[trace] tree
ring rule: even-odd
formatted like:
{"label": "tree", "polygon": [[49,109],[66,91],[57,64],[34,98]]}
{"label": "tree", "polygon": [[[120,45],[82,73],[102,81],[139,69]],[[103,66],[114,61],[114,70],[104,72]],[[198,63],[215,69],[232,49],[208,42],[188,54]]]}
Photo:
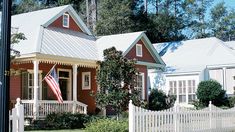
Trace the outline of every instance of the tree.
{"label": "tree", "polygon": [[226,93],[222,88],[221,84],[214,80],[210,80],[206,81],[203,81],[199,83],[197,91],[197,98],[199,99],[199,103],[203,105],[204,106],[208,106],[210,100],[213,104],[217,106],[227,105],[228,101],[226,94]]}
{"label": "tree", "polygon": [[[209,37],[210,35],[210,33],[208,31],[208,23],[207,23],[205,18],[208,7],[210,7],[214,0],[185,0],[183,5],[183,9],[185,13],[185,17],[188,21],[188,32],[190,38],[202,38]],[[191,33],[190,35],[189,33],[190,31]]]}
{"label": "tree", "polygon": [[13,5],[12,14],[17,14],[29,12],[41,9],[44,7],[42,6],[41,6],[34,0],[23,0],[18,4],[20,5]]}
{"label": "tree", "polygon": [[171,108],[173,106],[176,99],[173,95],[169,95],[167,96],[163,91],[156,89],[152,89],[149,96],[149,102],[148,106],[149,110],[162,110]]}
{"label": "tree", "polygon": [[127,0],[100,0],[100,2],[98,8],[98,19],[96,27],[96,34],[99,35],[109,35],[114,34],[131,32],[131,28],[133,23],[134,23],[131,19],[132,12],[131,8],[132,4],[131,1]]}
{"label": "tree", "polygon": [[220,2],[222,3],[219,3],[212,8],[210,14],[211,15],[210,28],[212,31],[213,36],[214,36],[222,40],[226,41],[230,41],[231,39],[235,39],[235,30],[234,32],[235,26],[235,13],[234,11],[230,11],[225,7],[225,3],[224,2]]}
{"label": "tree", "polygon": [[[20,52],[16,50],[15,50],[13,46],[16,44],[18,44],[21,40],[25,40],[26,38],[24,34],[22,33],[15,32],[11,34],[11,59],[12,61],[15,57],[20,55]],[[16,30],[18,30],[17,28]],[[12,29],[13,31],[13,28]]]}
{"label": "tree", "polygon": [[135,78],[137,74],[137,72],[135,66],[135,61],[133,60],[128,59],[122,56],[122,52],[121,51],[117,51],[114,47],[104,50],[104,60],[100,62],[99,63],[100,67],[98,71],[97,72],[97,82],[100,88],[99,92],[95,95],[96,101],[97,104],[103,108],[109,106],[118,114],[127,109],[129,100],[132,99],[135,104],[137,105],[141,102],[139,96],[140,91],[134,88]]}

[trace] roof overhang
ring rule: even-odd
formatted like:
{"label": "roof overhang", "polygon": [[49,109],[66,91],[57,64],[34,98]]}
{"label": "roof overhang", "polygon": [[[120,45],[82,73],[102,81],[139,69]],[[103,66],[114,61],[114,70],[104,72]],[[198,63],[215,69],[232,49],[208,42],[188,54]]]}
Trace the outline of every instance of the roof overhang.
{"label": "roof overhang", "polygon": [[154,63],[149,62],[137,61],[137,63],[135,64],[139,65],[143,65],[147,66],[148,69],[157,69],[160,68],[163,72],[165,68],[165,65]]}
{"label": "roof overhang", "polygon": [[21,55],[21,56],[16,58],[13,62],[14,63],[26,63],[31,62],[35,60],[38,60],[40,62],[52,64],[57,63],[55,64],[70,65],[77,65],[83,67],[89,67],[94,68],[98,67],[97,62],[97,60],[88,60],[77,58],[68,57],[52,55],[44,54],[35,53],[33,54]]}

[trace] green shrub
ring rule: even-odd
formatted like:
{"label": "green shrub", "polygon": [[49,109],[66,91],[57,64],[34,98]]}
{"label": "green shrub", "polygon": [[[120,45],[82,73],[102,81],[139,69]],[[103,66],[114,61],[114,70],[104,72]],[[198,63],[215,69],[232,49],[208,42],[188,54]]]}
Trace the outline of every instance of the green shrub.
{"label": "green shrub", "polygon": [[197,97],[199,100],[199,101],[202,105],[207,107],[209,103],[209,101],[212,101],[212,105],[213,104],[217,106],[224,106],[228,105],[228,99],[226,95],[226,93],[222,88],[221,84],[214,80],[206,80],[208,81],[204,81],[200,82],[197,90]]}
{"label": "green shrub", "polygon": [[86,127],[85,132],[128,132],[128,123],[127,119],[120,120],[116,120],[108,118],[106,119],[101,119],[93,121],[87,124]]}
{"label": "green shrub", "polygon": [[76,129],[85,128],[85,125],[83,125],[91,120],[91,117],[87,115],[82,114],[62,113],[53,113],[46,116],[45,120],[35,120],[32,125],[26,127],[25,129],[28,130],[45,130],[68,129]]}
{"label": "green shrub", "polygon": [[172,95],[167,96],[163,91],[155,89],[152,89],[149,96],[149,100],[148,109],[153,110],[162,110],[167,109],[173,106],[176,98]]}

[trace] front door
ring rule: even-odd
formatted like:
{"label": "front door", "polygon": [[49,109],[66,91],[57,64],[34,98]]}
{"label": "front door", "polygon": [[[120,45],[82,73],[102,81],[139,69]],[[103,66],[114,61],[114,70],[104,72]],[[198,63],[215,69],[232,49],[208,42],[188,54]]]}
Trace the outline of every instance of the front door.
{"label": "front door", "polygon": [[63,100],[72,100],[72,96],[71,83],[71,70],[67,69],[58,69],[59,77],[59,83],[61,91],[62,96],[63,98]]}

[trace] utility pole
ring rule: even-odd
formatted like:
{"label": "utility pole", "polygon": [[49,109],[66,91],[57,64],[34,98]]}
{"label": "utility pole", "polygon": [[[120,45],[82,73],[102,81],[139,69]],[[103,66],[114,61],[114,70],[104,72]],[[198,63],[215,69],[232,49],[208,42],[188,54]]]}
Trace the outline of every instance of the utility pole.
{"label": "utility pole", "polygon": [[11,31],[10,33],[11,27],[11,0],[2,0],[2,6],[1,25],[1,29],[0,48],[0,132],[9,132],[9,85],[10,65],[10,39]]}

